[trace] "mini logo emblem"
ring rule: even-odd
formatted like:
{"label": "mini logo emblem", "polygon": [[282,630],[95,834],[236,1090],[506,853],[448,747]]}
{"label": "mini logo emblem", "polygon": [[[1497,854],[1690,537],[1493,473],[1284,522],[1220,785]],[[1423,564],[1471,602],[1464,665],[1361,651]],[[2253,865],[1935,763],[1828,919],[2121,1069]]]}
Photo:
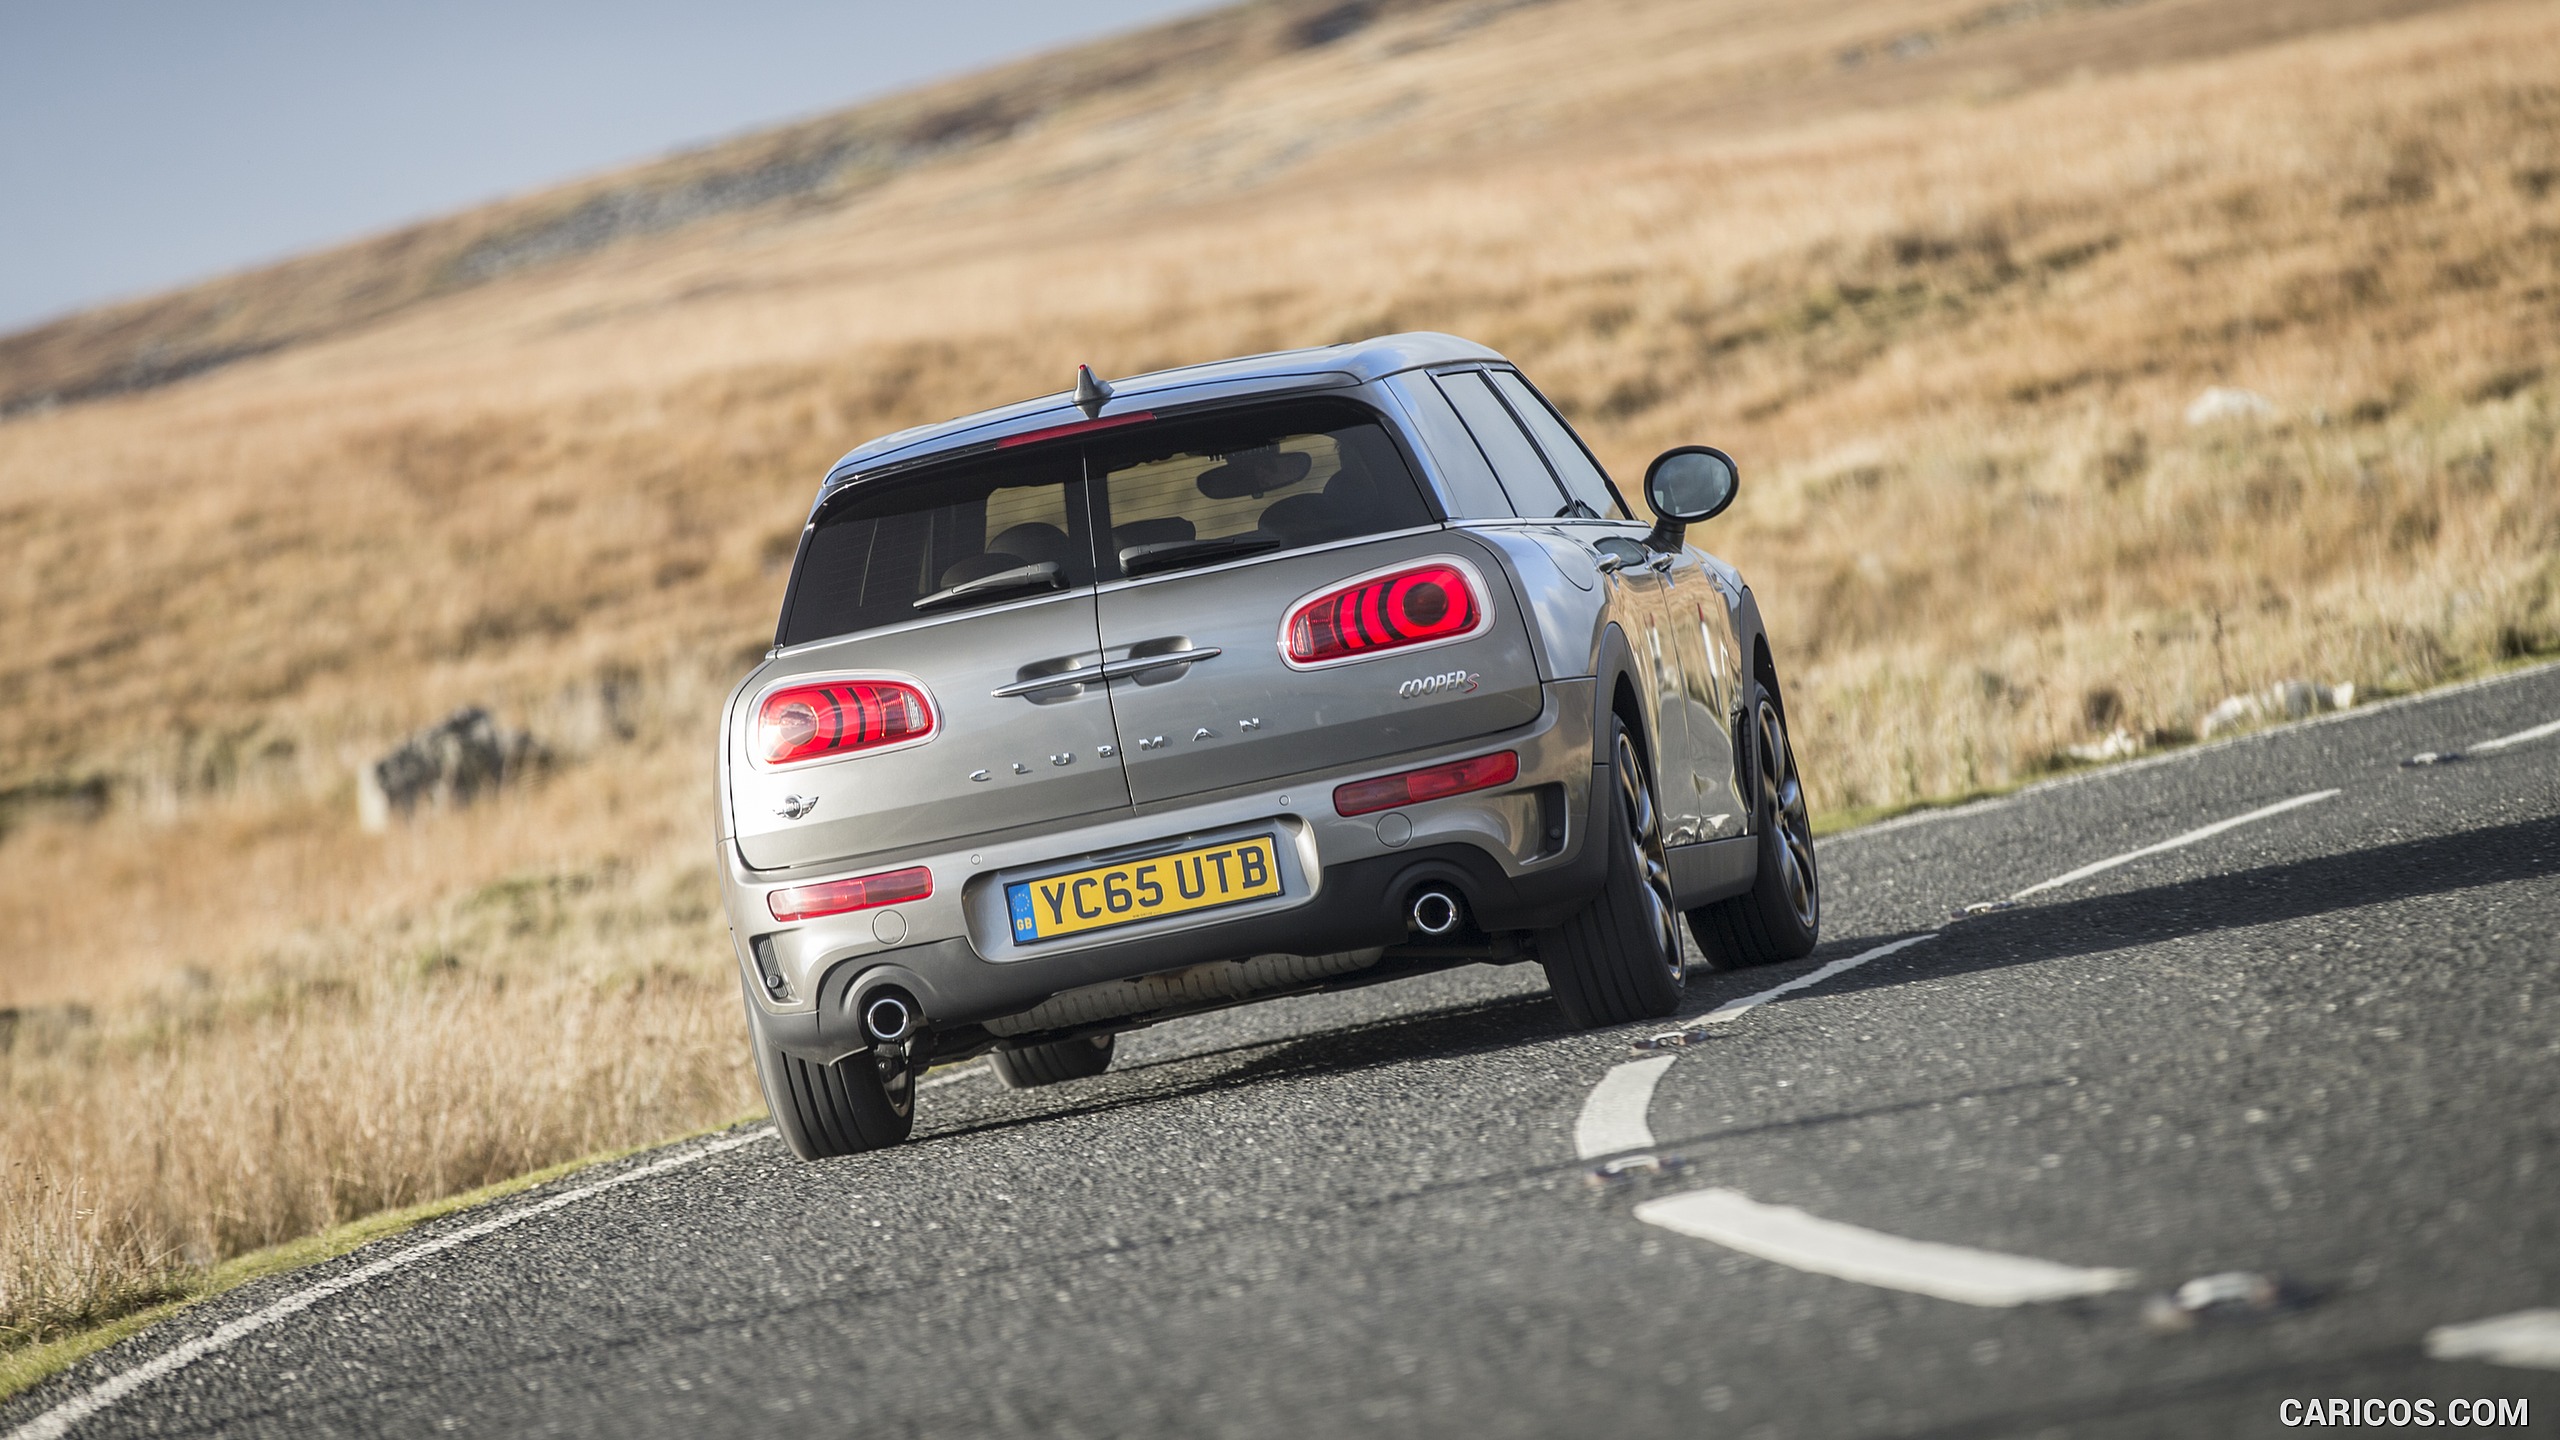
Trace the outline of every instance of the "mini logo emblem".
{"label": "mini logo emblem", "polygon": [[787,819],[796,820],[802,818],[813,811],[819,803],[818,796],[785,795],[775,812]]}
{"label": "mini logo emblem", "polygon": [[1478,688],[1479,674],[1460,670],[1404,681],[1397,688],[1397,697],[1406,699],[1453,693],[1472,693]]}

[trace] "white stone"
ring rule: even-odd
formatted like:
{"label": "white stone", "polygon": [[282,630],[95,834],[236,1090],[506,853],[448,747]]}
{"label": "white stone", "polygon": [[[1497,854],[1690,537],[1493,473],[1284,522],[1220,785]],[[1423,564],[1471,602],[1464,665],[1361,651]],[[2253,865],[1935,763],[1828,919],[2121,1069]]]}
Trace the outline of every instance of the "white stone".
{"label": "white stone", "polygon": [[2214,386],[2202,391],[2183,412],[2186,423],[2193,428],[2231,421],[2259,421],[2273,418],[2277,412],[2275,405],[2265,397],[2249,390],[2233,387]]}
{"label": "white stone", "polygon": [[2320,712],[2352,708],[2357,692],[2353,682],[2323,685],[2292,678],[2277,683],[2260,692],[2229,697],[2212,708],[2196,725],[2198,740],[2208,740],[2222,732],[2242,728],[2268,719],[2301,719]]}

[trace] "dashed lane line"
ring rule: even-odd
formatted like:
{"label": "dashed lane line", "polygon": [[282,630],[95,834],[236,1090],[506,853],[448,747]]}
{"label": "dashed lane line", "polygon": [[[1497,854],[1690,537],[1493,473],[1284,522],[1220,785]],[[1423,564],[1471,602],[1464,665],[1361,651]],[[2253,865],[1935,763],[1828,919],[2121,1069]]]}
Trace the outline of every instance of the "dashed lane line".
{"label": "dashed lane line", "polygon": [[2146,857],[2189,846],[2239,827],[2334,797],[2342,792],[2334,788],[2297,796],[2247,813],[2210,824],[2160,842],[2086,865],[2013,893],[2008,899],[2016,901],[2090,877]]}
{"label": "dashed lane line", "polygon": [[2425,1354],[2437,1360],[2472,1360],[2517,1367],[2560,1370],[2560,1309],[2534,1309],[2457,1325],[2434,1328],[2425,1337]]}
{"label": "dashed lane line", "polygon": [[1736,1190],[1715,1188],[1644,1202],[1633,1211],[1639,1220],[1804,1271],[1983,1307],[2006,1307],[2087,1296],[2127,1288],[2140,1278],[2133,1270],[2084,1267],[1904,1238],[1823,1219],[1795,1207],[1763,1204]]}
{"label": "dashed lane line", "polygon": [[1889,942],[1834,961],[1762,991],[1725,1002],[1703,1016],[1684,1023],[1683,1028],[1696,1028],[1709,1024],[1730,1022],[1758,1006],[1783,995],[1819,984],[1847,971],[1934,938],[1939,932],[1932,931]]}
{"label": "dashed lane line", "polygon": [[775,1132],[767,1126],[739,1135],[728,1136],[570,1190],[431,1239],[296,1292],[106,1380],[9,1433],[5,1440],[57,1440],[78,1424],[153,1381],[161,1379],[338,1294],[492,1234],[604,1193],[769,1137]]}
{"label": "dashed lane line", "polygon": [[2560,734],[2560,720],[2555,720],[2505,736],[2471,745],[2462,753],[2474,755],[2493,752]]}
{"label": "dashed lane line", "polygon": [[[2134,1270],[2080,1266],[1910,1239],[1824,1219],[1797,1208],[1762,1203],[1735,1189],[1711,1188],[1643,1202],[1633,1211],[1638,1220],[1804,1271],[1978,1306],[2005,1307],[2092,1295],[2126,1288],[2139,1280]],[[1655,1090],[1676,1059],[1667,1055],[1615,1065],[1587,1097],[1576,1126],[1576,1152],[1585,1159],[1649,1148],[1654,1141],[1646,1114]],[[2139,859],[2196,844],[2239,827],[2334,797],[2338,789],[2301,795],[2183,833],[2167,840],[2080,867],[2014,893],[2014,901],[2073,883]],[[1934,931],[1903,937],[1836,960],[1770,988],[1725,1002],[1682,1028],[1730,1022],[1769,1001],[1937,937]]]}
{"label": "dashed lane line", "polygon": [[1613,1068],[1587,1096],[1576,1126],[1575,1141],[1578,1156],[1585,1159],[1649,1148],[1655,1142],[1646,1116],[1655,1087],[1676,1057],[1662,1056],[1623,1063]]}

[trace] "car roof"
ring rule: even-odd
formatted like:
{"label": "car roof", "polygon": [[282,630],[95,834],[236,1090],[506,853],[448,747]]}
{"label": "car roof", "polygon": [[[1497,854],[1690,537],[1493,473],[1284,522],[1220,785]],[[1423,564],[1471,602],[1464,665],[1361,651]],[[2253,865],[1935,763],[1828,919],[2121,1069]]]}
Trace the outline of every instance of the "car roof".
{"label": "car roof", "polygon": [[[1331,346],[1290,350],[1209,362],[1109,380],[1113,395],[1104,417],[1138,397],[1190,389],[1245,390],[1288,387],[1296,379],[1311,388],[1356,385],[1423,366],[1468,362],[1508,363],[1498,351],[1457,336],[1435,332],[1407,332]],[[831,467],[820,498],[862,472],[891,463],[904,464],[944,450],[979,445],[1011,435],[1083,419],[1067,389],[1055,393],[880,437],[854,449]]]}

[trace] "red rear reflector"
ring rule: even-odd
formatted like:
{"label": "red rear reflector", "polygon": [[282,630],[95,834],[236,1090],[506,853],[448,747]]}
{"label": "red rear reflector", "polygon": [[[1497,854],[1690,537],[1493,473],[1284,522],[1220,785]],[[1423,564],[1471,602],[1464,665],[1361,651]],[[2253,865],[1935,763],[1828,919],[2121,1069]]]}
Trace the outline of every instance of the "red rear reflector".
{"label": "red rear reflector", "polygon": [[933,733],[935,723],[931,705],[921,688],[900,682],[883,680],[852,680],[788,687],[765,698],[758,711],[756,743],[759,756],[768,765],[838,756],[924,738]]}
{"label": "red rear reflector", "polygon": [[1337,814],[1348,817],[1495,787],[1512,782],[1520,773],[1517,753],[1508,751],[1342,785],[1333,792]]}
{"label": "red rear reflector", "polygon": [[933,893],[930,868],[921,866],[862,877],[849,878],[771,891],[768,897],[769,910],[777,921],[797,921],[927,898]]}
{"label": "red rear reflector", "polygon": [[1464,636],[1482,627],[1486,607],[1469,575],[1452,564],[1432,563],[1361,582],[1304,602],[1288,615],[1283,632],[1284,651],[1291,664],[1307,666]]}
{"label": "red rear reflector", "polygon": [[1153,420],[1153,412],[1140,411],[1122,415],[1070,423],[1004,437],[997,441],[997,448],[1006,448]]}

